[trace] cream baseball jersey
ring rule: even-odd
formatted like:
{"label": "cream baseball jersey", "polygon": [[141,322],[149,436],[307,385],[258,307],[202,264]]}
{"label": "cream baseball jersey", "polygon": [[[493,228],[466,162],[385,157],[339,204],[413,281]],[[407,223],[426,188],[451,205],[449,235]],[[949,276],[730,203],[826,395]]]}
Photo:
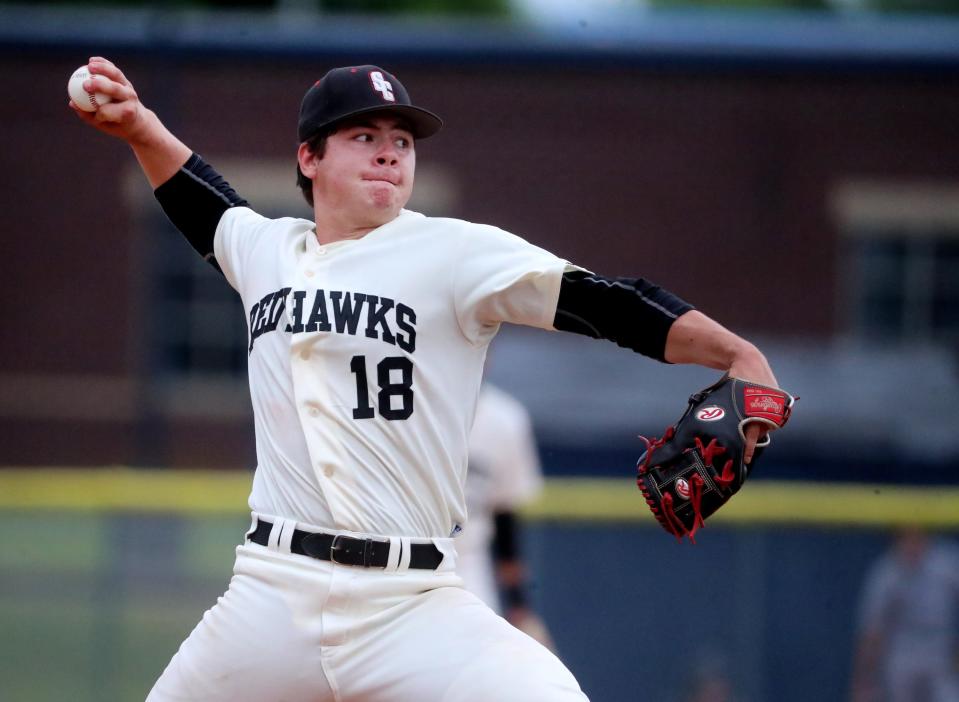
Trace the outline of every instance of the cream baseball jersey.
{"label": "cream baseball jersey", "polygon": [[254,513],[282,516],[312,525],[363,533],[446,538],[466,522],[464,487],[468,440],[488,343],[504,321],[552,330],[562,275],[569,263],[501,229],[452,219],[432,218],[404,209],[397,218],[359,239],[319,245],[311,221],[290,218],[268,219],[243,206],[224,212],[214,238],[215,257],[229,283],[239,292],[248,320],[248,364],[258,463],[249,504]]}

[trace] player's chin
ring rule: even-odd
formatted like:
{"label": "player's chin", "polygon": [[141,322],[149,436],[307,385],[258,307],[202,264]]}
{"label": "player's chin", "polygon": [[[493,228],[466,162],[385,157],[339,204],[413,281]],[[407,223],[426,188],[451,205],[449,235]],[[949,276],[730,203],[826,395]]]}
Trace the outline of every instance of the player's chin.
{"label": "player's chin", "polygon": [[368,190],[368,196],[370,204],[375,209],[387,212],[398,212],[405,204],[408,198],[408,194],[402,188],[387,182],[379,182],[371,184]]}

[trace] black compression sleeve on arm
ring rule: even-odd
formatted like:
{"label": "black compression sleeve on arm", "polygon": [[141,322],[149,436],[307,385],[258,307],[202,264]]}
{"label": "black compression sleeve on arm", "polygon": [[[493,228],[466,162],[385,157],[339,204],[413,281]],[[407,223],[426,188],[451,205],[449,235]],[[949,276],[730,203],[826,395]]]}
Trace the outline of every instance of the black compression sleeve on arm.
{"label": "black compression sleeve on arm", "polygon": [[499,511],[494,513],[494,536],[492,542],[493,557],[498,561],[507,560],[516,560],[519,556],[518,536],[519,528],[517,517],[513,511]]}
{"label": "black compression sleeve on arm", "polygon": [[[499,511],[494,513],[494,537],[492,541],[492,551],[498,574],[500,594],[504,605],[507,609],[524,608],[528,606],[524,569],[520,562],[520,525],[519,520],[514,511]],[[506,572],[502,569],[506,565]],[[514,567],[508,568],[511,563]]]}
{"label": "black compression sleeve on arm", "polygon": [[682,314],[695,308],[672,293],[642,278],[632,279],[625,278],[611,279],[584,271],[578,270],[564,273],[561,285],[559,299],[553,325],[558,330],[577,333],[596,338],[604,338],[660,361],[664,361],[666,339],[672,323]]}
{"label": "black compression sleeve on arm", "polygon": [[197,252],[219,270],[213,255],[213,241],[217,226],[224,212],[231,207],[248,205],[247,201],[238,195],[224,178],[195,152],[180,169],[168,180],[155,189],[154,194],[169,219],[186,238]]}

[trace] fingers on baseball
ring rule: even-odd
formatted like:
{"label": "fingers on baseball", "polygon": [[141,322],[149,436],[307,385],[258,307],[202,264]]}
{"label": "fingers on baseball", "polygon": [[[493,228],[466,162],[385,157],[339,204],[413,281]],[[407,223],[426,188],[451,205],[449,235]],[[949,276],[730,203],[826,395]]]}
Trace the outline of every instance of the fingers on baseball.
{"label": "fingers on baseball", "polygon": [[109,60],[101,57],[90,57],[88,64],[88,68],[92,74],[98,74],[106,77],[113,81],[122,85],[128,86],[132,85],[119,68]]}
{"label": "fingers on baseball", "polygon": [[118,125],[118,126],[131,123],[136,119],[138,105],[135,101],[129,100],[111,102],[101,106],[96,112],[92,113],[94,121],[100,123],[109,123]]}
{"label": "fingers on baseball", "polygon": [[107,95],[115,102],[120,102],[131,99],[137,96],[131,85],[125,85],[117,82],[103,75],[92,75],[83,85],[84,89],[94,93],[103,93]]}
{"label": "fingers on baseball", "polygon": [[104,74],[95,74],[83,84],[84,89],[92,93],[103,93],[110,97],[111,101],[100,106],[95,112],[91,113],[90,123],[126,123],[135,119],[138,107],[138,97],[132,85],[120,83]]}

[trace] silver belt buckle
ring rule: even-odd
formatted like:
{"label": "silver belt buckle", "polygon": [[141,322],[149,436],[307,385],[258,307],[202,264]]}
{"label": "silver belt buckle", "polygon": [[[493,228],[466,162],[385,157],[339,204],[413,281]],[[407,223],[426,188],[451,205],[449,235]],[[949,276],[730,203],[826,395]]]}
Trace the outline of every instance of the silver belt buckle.
{"label": "silver belt buckle", "polygon": [[[373,539],[369,538],[363,539],[336,534],[333,538],[330,548],[330,560],[335,563],[343,565],[369,567],[372,554],[372,549]],[[344,544],[349,542],[362,543],[362,553],[352,551]],[[361,556],[361,561],[358,557],[352,561],[346,560],[341,560],[337,558],[337,553],[352,554],[357,557]]]}
{"label": "silver belt buckle", "polygon": [[340,545],[340,539],[347,538],[340,534],[335,534],[330,547],[330,559],[332,562],[344,565],[352,565],[350,563],[338,560],[337,556],[338,550],[342,548]]}

